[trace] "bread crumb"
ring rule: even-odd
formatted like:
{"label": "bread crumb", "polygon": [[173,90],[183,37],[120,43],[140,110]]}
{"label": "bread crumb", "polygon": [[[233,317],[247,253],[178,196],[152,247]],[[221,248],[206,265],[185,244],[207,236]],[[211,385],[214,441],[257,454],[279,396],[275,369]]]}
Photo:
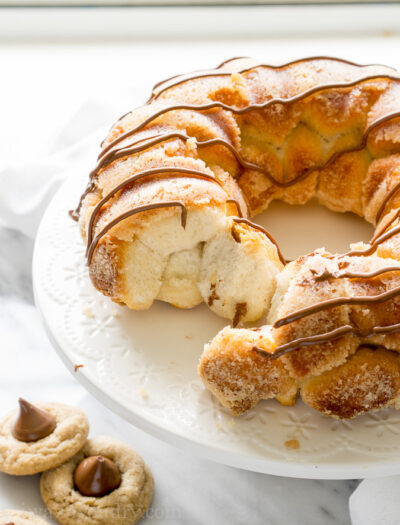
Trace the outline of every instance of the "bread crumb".
{"label": "bread crumb", "polygon": [[193,338],[193,336],[191,335],[186,335],[184,336],[186,340],[187,338],[189,340]]}
{"label": "bread crumb", "polygon": [[297,450],[300,448],[300,444],[297,438],[292,438],[294,439],[290,439],[284,442],[284,445],[288,448],[293,450]]}
{"label": "bread crumb", "polygon": [[189,150],[193,151],[191,152],[196,152],[197,148],[197,143],[195,138],[194,137],[190,137],[186,142],[186,144]]}
{"label": "bread crumb", "polygon": [[79,368],[83,368],[85,366],[82,364],[78,364],[74,365],[74,371],[77,372]]}
{"label": "bread crumb", "polygon": [[243,76],[238,72],[233,72],[231,75],[231,79],[233,83],[239,83],[243,82]]}
{"label": "bread crumb", "polygon": [[147,390],[145,388],[141,388],[140,390],[140,394],[142,398],[142,399],[147,400],[149,398],[149,394]]}
{"label": "bread crumb", "polygon": [[94,318],[94,314],[90,307],[88,305],[84,305],[82,310],[85,315],[90,318]]}
{"label": "bread crumb", "polygon": [[229,419],[226,425],[228,429],[232,429],[235,425],[235,421],[232,417],[231,419]]}

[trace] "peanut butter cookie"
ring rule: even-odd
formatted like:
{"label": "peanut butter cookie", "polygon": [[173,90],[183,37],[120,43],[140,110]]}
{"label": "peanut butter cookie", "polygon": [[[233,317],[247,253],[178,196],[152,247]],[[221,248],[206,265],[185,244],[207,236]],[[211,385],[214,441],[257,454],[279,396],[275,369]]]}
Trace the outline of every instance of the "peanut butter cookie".
{"label": "peanut butter cookie", "polygon": [[29,475],[39,473],[62,464],[76,454],[83,446],[87,440],[89,425],[85,414],[77,408],[55,403],[40,403],[33,405],[20,398],[20,411],[15,410],[0,422],[0,472],[15,475]]}
{"label": "peanut butter cookie", "polygon": [[59,467],[43,473],[41,479],[41,495],[48,509],[54,518],[62,525],[133,525],[143,516],[151,503],[154,485],[152,473],[138,453],[122,442],[109,437],[101,436],[89,440],[81,451],[68,461]]}
{"label": "peanut butter cookie", "polygon": [[48,525],[48,522],[44,520],[40,517],[30,512],[25,511],[9,510],[0,510],[0,524],[3,525]]}

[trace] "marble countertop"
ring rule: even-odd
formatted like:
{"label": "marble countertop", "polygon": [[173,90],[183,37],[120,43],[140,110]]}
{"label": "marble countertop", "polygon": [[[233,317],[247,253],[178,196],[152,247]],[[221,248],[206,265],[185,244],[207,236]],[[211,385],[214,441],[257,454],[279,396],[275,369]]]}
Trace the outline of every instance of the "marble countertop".
{"label": "marble countertop", "polygon": [[[8,229],[0,228],[0,333],[2,338],[0,376],[0,414],[4,414],[14,407],[19,396],[32,400],[51,400],[72,404],[81,408],[89,415],[92,436],[102,434],[111,435],[128,443],[142,455],[153,471],[156,485],[153,503],[142,523],[146,524],[203,525],[240,524],[297,525],[349,525],[348,500],[358,481],[327,481],[292,479],[264,475],[227,467],[194,457],[157,440],[130,425],[103,407],[78,384],[58,358],[47,339],[34,306],[30,278],[30,268],[33,244],[31,240]],[[45,509],[40,498],[38,476],[20,478],[0,474],[0,508],[10,508],[32,510],[44,515]]]}
{"label": "marble countertop", "polygon": [[[316,525],[349,525],[348,499],[358,481],[315,481],[268,476],[227,467],[194,457],[161,442],[128,424],[102,406],[83,389],[63,366],[47,339],[34,306],[31,281],[32,240],[12,230],[0,226],[0,332],[1,336],[0,397],[0,414],[4,414],[14,407],[19,396],[32,400],[51,400],[73,404],[86,410],[91,424],[91,435],[110,434],[129,443],[141,454],[153,470],[156,486],[154,500],[143,524],[223,524]],[[399,58],[395,55],[399,37],[380,37],[337,40],[330,38],[291,40],[237,39],[201,42],[161,41],[101,43],[97,42],[81,43],[0,44],[0,57],[3,75],[0,109],[3,124],[0,133],[0,152],[3,163],[21,156],[22,143],[24,160],[40,156],[50,149],[56,130],[60,129],[81,102],[97,89],[113,100],[117,84],[134,81],[147,92],[152,82],[175,72],[193,69],[193,55],[199,68],[216,63],[229,56],[250,54],[269,59],[273,53],[275,62],[287,60],[294,56],[320,54],[344,55],[361,62],[387,62],[398,66]],[[38,477],[18,478],[0,475],[0,508],[9,508],[45,511],[40,499]],[[126,65],[131,60],[136,60],[138,68],[146,72],[144,80],[138,79]],[[98,75],[100,71],[117,71],[118,75]],[[115,116],[123,112],[114,99]],[[14,117],[17,113],[24,118],[24,126]],[[156,66],[150,71],[145,67],[151,60]]]}

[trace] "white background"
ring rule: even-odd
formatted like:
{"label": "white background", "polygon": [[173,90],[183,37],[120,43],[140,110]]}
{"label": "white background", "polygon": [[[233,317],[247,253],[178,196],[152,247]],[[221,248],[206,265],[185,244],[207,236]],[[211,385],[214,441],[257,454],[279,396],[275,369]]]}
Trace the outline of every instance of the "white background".
{"label": "white background", "polygon": [[[213,66],[226,58],[237,55],[252,55],[266,62],[276,63],[300,56],[330,54],[362,62],[385,62],[400,69],[399,6],[371,7],[305,10],[254,8],[222,11],[217,9],[191,10],[179,13],[174,10],[95,10],[92,18],[89,10],[19,11],[0,9],[0,163],[25,162],[50,152],[60,131],[86,99],[98,96],[110,100],[110,120],[130,109],[119,105],[118,95],[122,90],[133,91],[132,106],[142,104],[155,81],[176,73]],[[66,372],[48,344],[32,305],[30,278],[31,241],[0,227],[0,326],[2,363],[0,369],[0,408],[3,413],[13,406],[18,395],[79,404],[89,412],[94,432],[107,432],[130,442],[143,454],[155,472],[157,487],[154,509],[178,509],[179,516],[170,522],[220,524],[224,523],[319,524],[348,524],[347,499],[353,485],[348,482],[319,482],[283,479],[247,473],[188,457],[184,454],[145,436],[114,417],[86,394]],[[0,508],[6,506],[34,508],[40,504],[36,479],[18,480],[0,476]],[[148,517],[148,523],[167,523],[166,518]]]}

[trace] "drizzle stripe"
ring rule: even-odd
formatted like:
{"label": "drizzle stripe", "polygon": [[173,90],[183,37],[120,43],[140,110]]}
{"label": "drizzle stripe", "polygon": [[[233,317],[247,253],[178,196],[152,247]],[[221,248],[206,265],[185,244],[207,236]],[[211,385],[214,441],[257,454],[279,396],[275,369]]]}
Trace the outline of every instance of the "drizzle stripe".
{"label": "drizzle stripe", "polygon": [[112,228],[117,224],[127,218],[136,214],[146,211],[159,208],[173,207],[180,206],[181,208],[181,224],[184,229],[186,225],[187,214],[187,210],[185,204],[181,201],[167,201],[165,202],[158,202],[138,207],[128,211],[116,218],[107,225],[93,240],[89,246],[87,256],[88,260],[88,264],[90,264],[93,254],[99,242],[104,235]]}
{"label": "drizzle stripe", "polygon": [[381,236],[399,217],[400,215],[400,207],[394,214],[393,216],[387,224],[382,228],[375,232],[371,240],[371,243],[375,242],[375,240]]}
{"label": "drizzle stripe", "polygon": [[[231,76],[233,72],[221,72],[217,70],[231,61],[236,59],[232,59],[223,63],[214,70],[206,70],[195,72],[186,77],[163,88],[155,94],[154,90],[166,83],[186,75],[186,74],[177,75],[158,83],[153,87],[151,96],[147,102],[147,104],[155,100],[163,93],[171,88],[178,86],[189,81],[203,78]],[[383,66],[379,64],[371,64],[363,65],[342,59],[333,57],[321,56],[299,59],[297,59],[282,65],[260,64],[256,64],[240,70],[236,72],[239,74],[243,74],[258,68],[268,69],[278,71],[296,64],[317,60],[334,61],[354,66],[361,68]],[[238,57],[238,59],[245,58],[247,57]]]}
{"label": "drizzle stripe", "polygon": [[326,300],[298,310],[280,319],[274,323],[273,327],[276,328],[289,324],[295,321],[325,309],[340,306],[347,305],[380,304],[400,294],[400,286],[399,286],[377,295],[371,296],[340,297]]}
{"label": "drizzle stripe", "polygon": [[95,220],[104,204],[110,200],[114,195],[128,186],[145,178],[158,174],[171,174],[178,173],[183,174],[192,178],[196,178],[206,180],[217,184],[222,187],[221,183],[214,177],[210,175],[194,169],[173,167],[163,167],[159,168],[155,168],[146,170],[138,173],[127,179],[111,190],[103,199],[98,202],[91,215],[88,227],[88,235],[87,246],[90,247],[93,237],[93,232],[95,224]]}
{"label": "drizzle stripe", "polygon": [[[69,213],[73,220],[78,221],[79,219],[79,215],[83,202],[85,198],[90,192],[94,190],[95,186],[94,181],[96,174],[97,176],[97,172],[98,165],[90,174],[89,177],[89,181],[87,186],[85,190],[81,196],[77,207],[75,210],[71,210]],[[142,139],[137,140],[129,145],[132,146],[146,140],[152,139],[158,135],[153,136]]]}
{"label": "drizzle stripe", "polygon": [[231,203],[235,204],[237,208],[238,216],[239,218],[243,218],[243,215],[240,204],[236,199],[231,198],[226,200],[227,203]]}
{"label": "drizzle stripe", "polygon": [[[232,144],[225,140],[220,138],[215,138],[202,141],[198,141],[195,137],[190,137],[184,133],[176,132],[172,132],[150,138],[155,139],[135,148],[130,148],[130,145],[120,149],[113,150],[102,158],[96,167],[91,173],[92,178],[98,174],[100,170],[104,169],[111,163],[120,158],[126,157],[173,138],[178,138],[186,141],[192,138],[195,140],[196,146],[200,148],[218,145],[226,147],[234,156],[241,167],[254,170],[262,173],[276,186],[282,188],[290,187],[294,183],[293,180],[285,182],[281,182],[276,179],[263,167],[244,160],[240,153]],[[333,155],[323,166],[313,167],[307,170],[295,178],[294,181],[297,182],[304,179],[313,171],[323,169],[334,160]],[[337,152],[338,156],[347,151],[342,152]],[[352,148],[350,151],[354,151]]]}
{"label": "drizzle stripe", "polygon": [[374,271],[368,272],[353,272],[331,273],[328,272],[322,276],[316,276],[315,278],[318,282],[332,278],[342,279],[343,278],[357,278],[364,279],[373,278],[383,274],[391,272],[400,271],[400,266],[387,266]]}
{"label": "drizzle stripe", "polygon": [[277,242],[269,232],[261,226],[255,223],[254,223],[247,219],[243,218],[233,218],[232,220],[237,223],[243,223],[247,224],[253,228],[263,233],[271,242],[276,247],[278,256],[283,265],[285,265],[286,261],[282,254],[280,250]]}
{"label": "drizzle stripe", "polygon": [[266,102],[258,104],[250,104],[243,108],[235,108],[224,103],[217,101],[202,105],[184,104],[178,104],[161,109],[135,127],[122,134],[104,148],[100,154],[101,157],[108,151],[121,141],[142,129],[151,122],[160,116],[171,111],[182,110],[201,111],[205,111],[218,108],[230,111],[235,114],[244,114],[259,109],[265,109],[270,106],[278,104],[287,105],[301,100],[311,95],[331,89],[343,89],[356,86],[365,82],[377,79],[387,80],[400,81],[399,77],[390,75],[379,74],[369,76],[353,81],[348,82],[327,84],[320,86],[316,86],[302,93],[286,99],[280,98],[274,98]]}
{"label": "drizzle stripe", "polygon": [[325,333],[312,336],[299,338],[288,343],[279,346],[275,349],[274,353],[270,353],[256,346],[251,349],[264,356],[274,360],[292,351],[302,347],[312,346],[317,344],[331,341],[345,335],[355,335],[362,338],[367,338],[375,335],[395,333],[400,331],[400,322],[392,325],[375,327],[367,331],[358,330],[350,325],[346,325]]}
{"label": "drizzle stripe", "polygon": [[395,185],[387,194],[380,207],[377,213],[376,218],[376,223],[378,223],[384,211],[386,206],[390,200],[400,189],[400,181],[395,184]]}
{"label": "drizzle stripe", "polygon": [[378,237],[372,242],[370,247],[364,250],[353,250],[346,253],[342,256],[367,256],[375,252],[379,245],[394,235],[400,232],[400,225],[395,227],[384,233]]}

